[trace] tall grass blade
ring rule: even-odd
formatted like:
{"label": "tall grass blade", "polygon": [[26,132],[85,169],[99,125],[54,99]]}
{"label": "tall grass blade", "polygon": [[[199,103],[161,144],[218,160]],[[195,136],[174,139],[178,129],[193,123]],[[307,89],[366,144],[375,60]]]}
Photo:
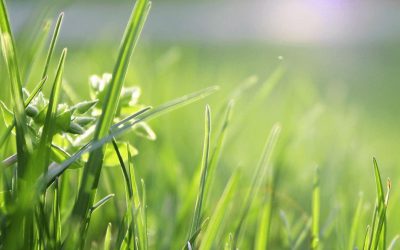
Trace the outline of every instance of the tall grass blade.
{"label": "tall grass blade", "polygon": [[62,78],[67,51],[68,50],[64,49],[61,56],[58,66],[55,78],[50,97],[45,120],[40,141],[39,146],[37,153],[37,158],[40,163],[39,165],[42,172],[46,172],[49,164],[52,144],[52,140],[55,133],[55,127],[57,115],[57,108],[59,103]]}
{"label": "tall grass blade", "polygon": [[[42,76],[43,79],[47,74],[48,70],[54,51],[56,43],[57,42],[61,27],[62,21],[63,21],[64,13],[62,12],[59,16],[56,23],[53,33],[50,43],[50,45],[47,54],[43,71],[41,76]],[[39,91],[41,88],[40,86]]]}
{"label": "tall grass blade", "polygon": [[351,227],[348,245],[347,249],[349,250],[353,250],[356,246],[356,236],[360,222],[361,213],[363,204],[363,197],[361,194],[358,202],[355,213],[353,216],[353,219]]}
{"label": "tall grass blade", "polygon": [[217,204],[215,211],[211,217],[207,227],[202,238],[201,244],[199,248],[201,250],[205,250],[212,249],[215,239],[220,228],[227,209],[230,203],[235,191],[239,177],[238,171],[232,176],[227,184],[223,193]]}
{"label": "tall grass blade", "polygon": [[27,135],[26,115],[25,114],[24,102],[22,92],[22,86],[18,63],[17,60],[15,45],[11,30],[6,6],[4,0],[0,0],[0,35],[2,46],[2,50],[5,60],[9,76],[11,87],[12,98],[14,105],[14,112],[16,128],[17,146],[17,152],[20,157],[18,157],[18,163],[20,175],[24,177],[27,166],[28,159],[32,151],[32,141]]}
{"label": "tall grass blade", "polygon": [[102,249],[107,250],[112,250],[111,244],[112,236],[112,225],[110,222],[107,227],[106,236],[105,234],[104,243],[104,248]]}
{"label": "tall grass blade", "polygon": [[[132,53],[139,37],[150,7],[150,3],[146,0],[139,0],[136,2],[126,29],[119,52],[116,64],[115,64],[111,81],[107,91],[102,109],[102,113],[96,126],[94,137],[96,141],[107,135],[112,124],[119,100],[121,91]],[[81,186],[79,190],[78,198],[72,213],[72,218],[75,224],[80,224],[80,229],[78,230],[77,238],[81,238],[81,246],[83,243],[83,238],[79,236],[85,229],[85,224],[89,222],[88,212],[93,203],[97,188],[101,170],[104,153],[102,147],[91,152],[82,176]]]}
{"label": "tall grass blade", "polygon": [[[205,187],[207,183],[207,178],[209,162],[209,158],[211,130],[211,113],[210,108],[207,104],[205,111],[205,130],[204,135],[203,150],[201,166],[202,169],[199,189],[196,201],[195,209],[191,227],[189,235],[189,240],[193,236],[195,232],[197,232],[200,227],[201,223],[204,198]],[[193,244],[195,242],[190,242]]]}
{"label": "tall grass blade", "polygon": [[215,173],[221,154],[224,145],[225,139],[227,132],[232,116],[232,112],[234,104],[234,100],[231,100],[228,104],[226,108],[224,120],[221,129],[217,138],[217,141],[215,146],[212,152],[209,164],[208,171],[208,182],[206,183],[205,190],[205,197],[206,201],[205,206],[207,209],[207,204],[209,199],[210,199],[209,191],[213,185],[215,178]]}

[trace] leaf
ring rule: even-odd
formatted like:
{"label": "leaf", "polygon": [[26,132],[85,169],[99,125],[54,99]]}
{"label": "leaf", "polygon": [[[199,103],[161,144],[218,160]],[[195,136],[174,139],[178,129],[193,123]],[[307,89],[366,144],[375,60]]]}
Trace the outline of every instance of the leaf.
{"label": "leaf", "polygon": [[[194,214],[190,231],[189,236],[189,240],[193,236],[196,231],[200,228],[204,197],[205,187],[207,183],[207,178],[209,162],[209,154],[211,131],[211,115],[210,108],[207,104],[205,111],[205,129],[204,136],[203,149],[201,165],[202,170],[201,171],[201,176],[198,194],[197,196]],[[195,242],[190,242],[193,243]]]}
{"label": "leaf", "polygon": [[199,249],[202,250],[212,249],[213,244],[217,235],[219,232],[224,216],[234,194],[239,178],[238,172],[235,172],[230,179],[220,199],[219,200],[214,212],[211,217],[207,227],[202,238],[201,244]]}
{"label": "leaf", "polygon": [[15,119],[16,128],[17,154],[21,156],[18,159],[18,163],[20,176],[24,177],[26,173],[28,160],[33,148],[31,139],[27,135],[28,127],[27,129],[25,110],[22,89],[21,76],[20,78],[19,66],[17,59],[14,41],[9,22],[7,10],[4,0],[0,0],[0,36],[2,47],[2,52],[5,59],[11,86],[12,99],[14,104],[13,110]]}
{"label": "leaf", "polygon": [[[125,78],[131,56],[139,37],[150,7],[150,3],[146,0],[140,0],[136,2],[125,32],[121,45],[116,63],[114,67],[112,78],[106,94],[102,109],[102,113],[96,126],[94,134],[94,140],[96,141],[108,135],[117,109],[121,91]],[[86,216],[93,202],[93,196],[97,188],[98,183],[103,163],[104,153],[101,144],[98,148],[90,152],[89,159],[84,170],[81,181],[82,184],[79,190],[77,200],[71,216],[74,221],[80,221],[79,228],[75,230],[79,239],[79,234],[86,232],[86,225],[91,218]],[[81,239],[81,245],[85,239]]]}
{"label": "leaf", "polygon": [[56,128],[57,122],[57,109],[59,101],[60,96],[61,84],[67,50],[64,49],[61,56],[58,66],[53,86],[50,97],[45,120],[41,136],[37,153],[39,162],[35,163],[39,166],[39,171],[47,172],[47,169],[50,162],[50,153],[51,145],[53,137],[56,132]]}

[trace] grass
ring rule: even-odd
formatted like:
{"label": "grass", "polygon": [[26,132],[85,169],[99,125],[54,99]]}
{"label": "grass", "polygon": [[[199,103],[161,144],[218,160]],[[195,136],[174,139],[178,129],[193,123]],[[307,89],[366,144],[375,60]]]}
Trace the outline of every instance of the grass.
{"label": "grass", "polygon": [[[2,84],[11,94],[2,94],[0,134],[0,184],[0,249],[178,249],[324,249],[331,245],[336,249],[396,249],[399,217],[395,212],[399,205],[394,198],[389,204],[389,194],[398,192],[390,179],[384,187],[381,173],[390,173],[395,184],[397,173],[386,158],[380,168],[376,159],[368,163],[372,152],[362,137],[372,138],[371,128],[365,135],[357,129],[356,111],[352,112],[335,96],[331,102],[320,96],[320,91],[303,76],[295,75],[285,60],[273,61],[265,75],[265,65],[258,61],[243,63],[243,58],[256,58],[240,51],[208,49],[209,54],[227,53],[217,59],[193,48],[166,49],[155,44],[135,50],[150,7],[148,0],[137,0],[119,47],[115,62],[109,64],[109,48],[91,47],[92,51],[86,53],[78,46],[62,50],[57,64],[52,58],[58,54],[58,39],[64,14],[58,16],[45,55],[43,49],[49,36],[49,20],[44,21],[32,39],[34,46],[27,48],[16,41],[10,25],[5,0],[0,1],[0,23],[3,60],[1,64]],[[94,72],[100,72],[113,69],[112,75],[92,76],[87,88],[81,82]],[[215,81],[222,82],[221,88],[208,84]],[[396,163],[396,155],[380,154],[392,159]],[[372,205],[374,188],[376,192],[376,206]],[[129,83],[141,83],[141,90]],[[263,73],[256,77],[252,74],[261,69]],[[20,50],[30,52],[22,57]],[[242,59],[235,63],[238,54]],[[358,197],[361,190],[366,194]]]}

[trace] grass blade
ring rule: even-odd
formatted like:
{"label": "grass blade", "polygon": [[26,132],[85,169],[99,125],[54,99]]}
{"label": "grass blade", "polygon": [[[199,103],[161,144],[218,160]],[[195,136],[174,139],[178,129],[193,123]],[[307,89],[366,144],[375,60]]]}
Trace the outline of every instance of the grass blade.
{"label": "grass blade", "polygon": [[49,164],[52,140],[55,133],[55,127],[57,115],[57,109],[59,101],[61,88],[62,78],[67,51],[65,48],[62,53],[56,74],[50,97],[46,116],[39,145],[39,148],[37,152],[37,159],[41,162],[37,165],[39,165],[42,172],[46,172]]}
{"label": "grass blade", "polygon": [[316,172],[314,178],[313,190],[312,195],[312,233],[311,238],[312,236],[311,243],[311,249],[315,250],[320,248],[320,231],[319,227],[320,213],[320,196],[319,175],[319,171],[317,167]]}
{"label": "grass blade", "polygon": [[[209,150],[210,146],[211,126],[211,117],[210,108],[207,104],[205,111],[205,129],[204,138],[203,151],[201,167],[202,167],[200,184],[199,189],[198,195],[196,201],[195,209],[191,227],[189,235],[189,240],[193,236],[195,232],[197,232],[200,227],[201,223],[201,218],[203,206],[205,187],[207,182],[207,178],[209,162]],[[193,246],[195,242],[191,242]]]}
{"label": "grass blade", "polygon": [[16,54],[15,45],[9,22],[8,14],[4,0],[0,0],[0,36],[2,45],[2,49],[8,71],[11,86],[11,90],[14,107],[14,112],[16,128],[17,146],[17,153],[22,157],[18,157],[18,163],[21,176],[25,175],[28,159],[32,151],[32,144],[31,140],[27,135],[26,115],[25,114],[24,102],[22,92],[22,86],[18,63]]}
{"label": "grass blade", "polygon": [[349,250],[353,250],[355,248],[356,244],[355,245],[356,239],[356,235],[358,228],[359,223],[361,215],[362,208],[363,204],[363,197],[364,196],[360,195],[359,199],[353,219],[350,233],[348,245],[347,249]]}
{"label": "grass blade", "polygon": [[235,189],[239,178],[238,172],[236,172],[231,178],[225,188],[224,192],[219,200],[217,205],[215,211],[211,217],[207,227],[202,238],[201,244],[199,249],[204,250],[211,249],[221,225],[223,218],[234,194]]}
{"label": "grass blade", "polygon": [[103,205],[115,196],[115,194],[110,194],[106,196],[93,205],[91,209],[90,213],[92,213],[97,209]]}
{"label": "grass blade", "polygon": [[281,130],[280,125],[276,124],[273,127],[269,135],[262,155],[252,180],[251,186],[247,195],[244,202],[244,207],[240,215],[239,222],[236,228],[233,239],[233,249],[236,249],[238,244],[240,234],[242,230],[243,225],[246,219],[251,206],[267,174],[268,170],[268,165],[269,165],[272,153],[275,146]]}
{"label": "grass blade", "polygon": [[224,120],[219,134],[217,138],[217,142],[212,152],[208,169],[208,182],[206,183],[205,190],[206,203],[205,206],[206,208],[209,198],[209,191],[211,188],[214,182],[215,176],[215,172],[220,158],[224,143],[228,127],[230,123],[232,116],[232,112],[234,104],[234,103],[233,99],[227,104]]}
{"label": "grass blade", "polygon": [[[97,124],[94,135],[94,140],[97,140],[107,135],[112,124],[119,100],[121,91],[125,78],[131,56],[140,35],[141,31],[149,10],[150,4],[147,0],[140,0],[136,2],[125,32],[114,69],[110,85],[107,91],[104,103],[102,109],[102,113]],[[81,246],[83,240],[80,235],[86,229],[85,225],[90,218],[88,212],[93,203],[96,192],[101,170],[104,153],[102,147],[90,152],[89,159],[83,173],[77,201],[73,210],[72,216],[73,222],[81,225],[78,231],[77,238],[81,238]]]}

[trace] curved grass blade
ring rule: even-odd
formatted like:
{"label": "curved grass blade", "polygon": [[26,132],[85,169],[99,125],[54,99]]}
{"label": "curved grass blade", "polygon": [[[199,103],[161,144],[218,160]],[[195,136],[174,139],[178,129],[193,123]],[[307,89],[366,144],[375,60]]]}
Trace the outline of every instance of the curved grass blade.
{"label": "curved grass blade", "polygon": [[[205,111],[205,129],[204,138],[203,151],[202,160],[201,167],[202,165],[201,177],[198,195],[197,196],[194,214],[190,231],[189,236],[189,240],[193,236],[195,232],[197,232],[200,227],[201,223],[201,218],[203,206],[205,187],[207,183],[207,178],[209,162],[209,150],[210,146],[211,128],[211,117],[210,108],[207,104]],[[192,246],[194,242],[191,242]]]}
{"label": "curved grass blade", "polygon": [[93,205],[90,211],[90,213],[92,213],[97,209],[113,198],[116,195],[114,194],[109,194],[103,198]]}
{"label": "curved grass blade", "polygon": [[228,182],[222,195],[217,204],[215,211],[211,217],[207,227],[202,238],[201,244],[199,249],[202,250],[212,249],[212,247],[218,232],[220,229],[224,216],[234,194],[237,184],[239,177],[238,172],[235,172]]}

